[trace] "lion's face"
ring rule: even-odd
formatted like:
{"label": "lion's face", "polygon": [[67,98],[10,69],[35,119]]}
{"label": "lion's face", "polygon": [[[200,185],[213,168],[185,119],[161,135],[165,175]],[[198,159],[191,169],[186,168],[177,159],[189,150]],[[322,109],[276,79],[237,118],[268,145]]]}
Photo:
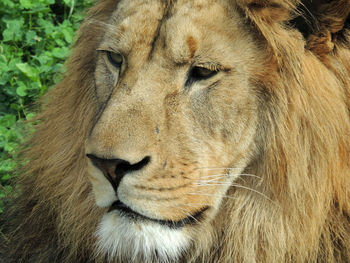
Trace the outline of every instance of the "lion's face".
{"label": "lion's face", "polygon": [[256,149],[255,138],[258,120],[258,100],[252,80],[261,66],[262,56],[259,52],[239,13],[229,0],[211,1],[207,0],[179,1],[166,7],[160,0],[144,1],[138,0],[132,1],[122,0],[113,14],[108,25],[104,26],[105,34],[99,46],[95,72],[96,96],[100,111],[87,142],[86,151],[89,157],[88,169],[97,205],[106,210],[97,231],[99,249],[111,257],[146,258],[176,259],[192,244],[196,245],[197,235],[207,235],[206,239],[210,240],[211,225],[220,211],[220,205],[229,187],[249,163]]}

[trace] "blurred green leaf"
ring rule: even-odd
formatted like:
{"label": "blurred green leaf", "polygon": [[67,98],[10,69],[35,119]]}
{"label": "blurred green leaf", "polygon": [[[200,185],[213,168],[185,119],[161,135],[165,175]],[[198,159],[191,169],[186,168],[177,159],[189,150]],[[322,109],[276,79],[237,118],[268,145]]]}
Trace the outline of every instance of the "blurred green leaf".
{"label": "blurred green leaf", "polygon": [[24,86],[20,86],[16,89],[16,93],[20,96],[22,97],[27,96],[28,92],[27,94],[27,87],[23,85]]}
{"label": "blurred green leaf", "polygon": [[39,71],[35,68],[31,66],[27,63],[20,63],[16,64],[17,68],[22,72],[28,77],[34,81],[40,80],[39,79]]}
{"label": "blurred green leaf", "polygon": [[28,45],[32,45],[36,43],[37,40],[38,42],[38,38],[35,31],[31,30],[29,30],[26,34],[26,42]]}
{"label": "blurred green leaf", "polygon": [[69,49],[67,47],[64,47],[60,48],[55,48],[52,50],[52,54],[54,57],[62,59],[67,57],[69,53]]}
{"label": "blurred green leaf", "polygon": [[13,126],[16,122],[16,116],[9,114],[6,115],[1,117],[0,118],[0,126],[5,127],[9,127]]}
{"label": "blurred green leaf", "polygon": [[30,9],[35,7],[37,2],[36,1],[26,0],[22,0],[18,1],[20,2],[21,9],[22,8]]}
{"label": "blurred green leaf", "polygon": [[21,40],[23,33],[24,30],[23,29],[24,19],[22,18],[18,18],[20,19],[3,19],[3,20],[6,24],[6,28],[3,32],[3,40],[5,41],[9,41],[13,40],[16,41]]}
{"label": "blurred green leaf", "polygon": [[[16,165],[14,161],[10,159],[6,159],[8,160],[3,161],[0,166],[0,172],[10,172],[14,169]],[[10,179],[10,175],[8,174],[5,175],[1,177],[1,181],[4,181]]]}

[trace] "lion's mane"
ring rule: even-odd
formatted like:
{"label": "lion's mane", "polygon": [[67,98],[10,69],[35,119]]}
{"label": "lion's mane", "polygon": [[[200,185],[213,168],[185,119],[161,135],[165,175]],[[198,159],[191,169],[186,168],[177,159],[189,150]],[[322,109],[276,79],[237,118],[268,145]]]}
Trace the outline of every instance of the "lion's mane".
{"label": "lion's mane", "polygon": [[[267,91],[259,96],[268,114],[261,117],[258,154],[245,172],[259,176],[264,180],[246,180],[246,184],[267,196],[253,195],[247,191],[235,189],[234,199],[226,199],[221,208],[227,210],[230,217],[216,219],[216,224],[225,227],[216,233],[210,250],[202,251],[205,241],[188,254],[184,261],[213,262],[350,262],[350,68],[349,1],[317,1],[313,4],[302,4],[299,0],[276,1],[236,0],[247,25],[261,43],[266,43],[261,48],[267,55],[265,73],[255,77],[257,86],[262,87]],[[117,0],[100,0],[90,11],[80,30],[73,52],[67,64],[67,72],[65,78],[43,98],[44,112],[38,117],[40,121],[22,156],[28,163],[20,169],[21,176],[17,180],[16,198],[9,201],[9,207],[3,219],[6,238],[2,242],[2,259],[6,262],[98,262],[106,260],[96,255],[94,231],[102,214],[95,206],[90,184],[86,178],[84,143],[92,126],[96,112],[94,86],[95,51],[103,32],[101,28],[117,5]],[[308,23],[300,24],[298,19],[303,17],[310,18]],[[306,41],[301,41],[302,37],[297,28],[303,32]]]}

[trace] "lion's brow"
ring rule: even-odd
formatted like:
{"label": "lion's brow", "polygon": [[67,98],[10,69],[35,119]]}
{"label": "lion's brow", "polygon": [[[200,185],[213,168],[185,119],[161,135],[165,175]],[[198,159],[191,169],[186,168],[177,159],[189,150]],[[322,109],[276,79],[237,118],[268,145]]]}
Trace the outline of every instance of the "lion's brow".
{"label": "lion's brow", "polygon": [[162,0],[163,4],[165,4],[167,7],[172,6],[176,3],[174,2],[177,2],[177,0]]}
{"label": "lion's brow", "polygon": [[160,19],[154,36],[151,45],[151,49],[148,56],[148,60],[151,60],[153,55],[156,44],[160,34],[160,30],[162,25],[171,15],[171,11],[172,7],[175,3],[178,0],[161,0],[165,7],[164,6],[163,16],[161,20]]}

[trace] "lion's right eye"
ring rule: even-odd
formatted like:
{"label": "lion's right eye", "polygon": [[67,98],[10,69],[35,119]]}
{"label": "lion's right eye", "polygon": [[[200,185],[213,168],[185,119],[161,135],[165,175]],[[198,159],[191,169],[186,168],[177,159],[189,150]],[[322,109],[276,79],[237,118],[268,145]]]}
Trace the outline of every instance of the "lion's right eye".
{"label": "lion's right eye", "polygon": [[121,68],[123,61],[123,56],[120,54],[109,51],[106,51],[107,57],[109,62],[115,67],[119,69]]}

